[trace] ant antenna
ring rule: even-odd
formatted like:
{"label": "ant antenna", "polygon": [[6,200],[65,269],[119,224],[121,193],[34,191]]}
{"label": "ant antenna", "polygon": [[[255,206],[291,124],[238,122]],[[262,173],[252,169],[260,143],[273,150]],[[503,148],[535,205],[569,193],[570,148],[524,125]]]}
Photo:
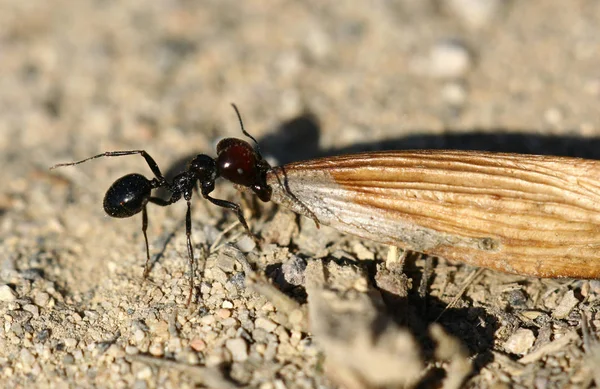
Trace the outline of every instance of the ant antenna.
{"label": "ant antenna", "polygon": [[234,109],[237,115],[243,134],[253,140],[257,147],[258,147],[258,143],[255,138],[248,133],[244,128],[243,122],[241,116],[241,115],[237,107],[234,103],[231,103],[231,105]]}

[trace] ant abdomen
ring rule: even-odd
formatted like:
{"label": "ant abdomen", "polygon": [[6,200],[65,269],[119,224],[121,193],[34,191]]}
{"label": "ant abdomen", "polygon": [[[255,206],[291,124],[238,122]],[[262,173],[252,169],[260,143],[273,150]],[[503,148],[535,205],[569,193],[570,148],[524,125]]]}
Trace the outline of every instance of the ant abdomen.
{"label": "ant abdomen", "polygon": [[150,181],[142,175],[133,173],[126,175],[115,181],[107,191],[105,196],[103,205],[106,213],[112,217],[121,218],[125,218],[130,217],[142,211],[150,196],[153,188]]}

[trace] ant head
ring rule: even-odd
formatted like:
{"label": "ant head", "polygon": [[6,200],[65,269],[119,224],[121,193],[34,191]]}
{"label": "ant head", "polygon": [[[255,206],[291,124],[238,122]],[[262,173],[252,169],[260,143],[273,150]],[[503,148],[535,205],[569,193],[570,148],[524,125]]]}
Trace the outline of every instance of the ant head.
{"label": "ant head", "polygon": [[152,182],[142,175],[138,174],[128,174],[115,181],[108,190],[105,196],[103,205],[106,213],[112,217],[120,218],[124,218],[132,216],[140,212],[147,203],[153,188]]}
{"label": "ant head", "polygon": [[218,155],[216,161],[219,177],[220,176],[236,184],[251,188],[259,197],[263,201],[270,201],[271,189],[266,182],[266,173],[270,167],[268,163],[258,154],[248,142],[235,138],[227,138],[220,141],[217,146],[217,151]]}

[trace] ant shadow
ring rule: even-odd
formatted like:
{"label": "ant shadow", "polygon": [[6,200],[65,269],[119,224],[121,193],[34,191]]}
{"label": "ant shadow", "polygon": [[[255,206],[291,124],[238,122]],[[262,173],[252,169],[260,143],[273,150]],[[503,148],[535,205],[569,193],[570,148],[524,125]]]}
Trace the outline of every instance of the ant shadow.
{"label": "ant shadow", "polygon": [[259,146],[264,155],[274,157],[280,165],[296,161],[354,153],[386,150],[431,149],[442,149],[469,150],[526,154],[550,155],[574,157],[593,159],[600,159],[600,137],[590,137],[560,136],[537,134],[533,131],[524,130],[520,133],[508,132],[500,128],[486,131],[476,130],[468,133],[435,135],[419,134],[418,130],[409,131],[415,135],[402,136],[370,143],[360,143],[341,148],[321,149],[319,145],[321,131],[319,121],[314,115],[307,113],[282,124],[276,132],[259,139]]}

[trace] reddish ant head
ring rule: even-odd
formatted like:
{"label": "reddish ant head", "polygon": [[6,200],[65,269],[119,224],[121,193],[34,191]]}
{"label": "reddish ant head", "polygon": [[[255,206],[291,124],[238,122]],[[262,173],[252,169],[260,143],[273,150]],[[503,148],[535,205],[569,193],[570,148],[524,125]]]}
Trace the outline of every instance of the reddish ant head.
{"label": "reddish ant head", "polygon": [[270,200],[271,194],[271,189],[266,182],[266,174],[270,167],[268,163],[253,148],[249,143],[239,139],[233,138],[227,138],[220,141],[217,146],[217,151],[218,155],[216,159],[218,175],[236,184],[251,188],[258,196],[262,201],[266,202]]}

